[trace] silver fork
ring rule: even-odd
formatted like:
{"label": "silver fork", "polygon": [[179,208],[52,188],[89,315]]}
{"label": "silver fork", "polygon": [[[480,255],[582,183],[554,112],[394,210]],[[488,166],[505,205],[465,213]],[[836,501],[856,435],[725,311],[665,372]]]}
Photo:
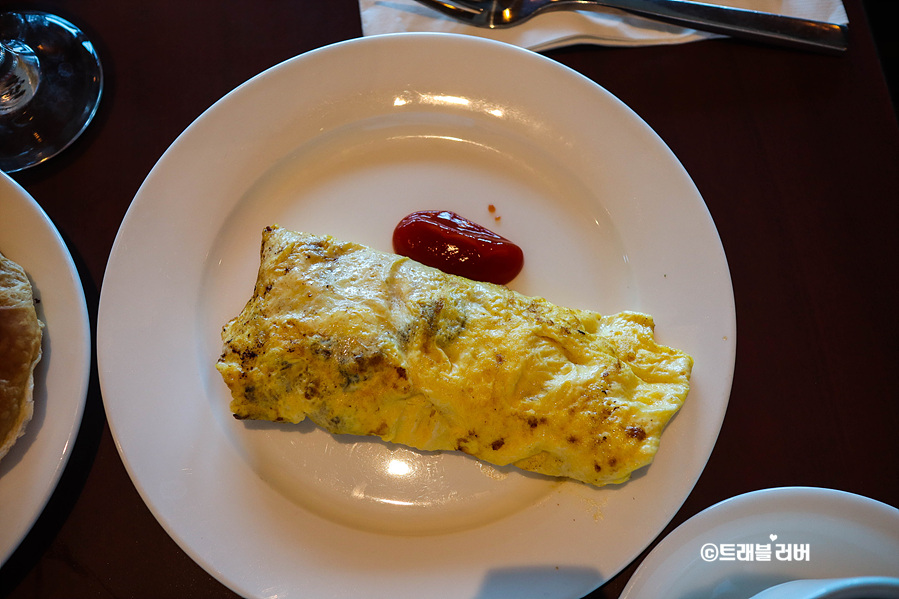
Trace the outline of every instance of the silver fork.
{"label": "silver fork", "polygon": [[514,26],[542,12],[569,9],[613,8],[675,25],[759,42],[829,53],[840,53],[847,49],[848,28],[842,25],[683,0],[416,0],[417,2],[470,25],[487,28],[502,28]]}

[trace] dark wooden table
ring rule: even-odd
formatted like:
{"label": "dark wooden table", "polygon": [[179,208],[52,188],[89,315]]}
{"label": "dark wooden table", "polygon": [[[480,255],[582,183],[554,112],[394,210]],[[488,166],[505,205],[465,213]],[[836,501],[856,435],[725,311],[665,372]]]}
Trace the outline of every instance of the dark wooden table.
{"label": "dark wooden table", "polygon": [[[718,227],[732,273],[738,318],[738,355],[730,405],[717,445],[697,486],[659,539],[691,516],[724,498],[767,487],[802,485],[842,489],[899,506],[899,390],[897,255],[899,188],[899,129],[864,7],[858,1],[847,1],[852,45],[846,56],[830,57],[720,40],[670,47],[619,49],[579,46],[546,53],[606,87],[642,116],[664,139],[692,175]],[[80,269],[93,320],[107,259],[120,222],[144,177],[174,138],[206,108],[237,85],[270,66],[308,50],[362,35],[356,0],[90,1],[49,0],[3,4],[0,9],[40,9],[57,13],[81,25],[97,45],[106,69],[106,92],[94,124],[70,149],[47,163],[13,176],[45,209],[63,235]],[[54,496],[32,531],[0,571],[0,594],[11,597],[228,597],[232,593],[192,561],[164,531],[138,496],[119,458],[104,415],[103,400],[94,374],[75,451]],[[589,596],[593,599],[618,597],[646,553]]]}

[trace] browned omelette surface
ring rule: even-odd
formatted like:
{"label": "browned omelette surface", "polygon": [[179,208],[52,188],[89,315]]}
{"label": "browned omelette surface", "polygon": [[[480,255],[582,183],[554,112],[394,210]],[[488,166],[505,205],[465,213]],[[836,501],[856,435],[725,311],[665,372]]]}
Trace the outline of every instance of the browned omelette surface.
{"label": "browned omelette surface", "polygon": [[332,433],[367,435],[425,450],[460,450],[488,462],[600,485],[625,482],[633,471],[652,462],[664,428],[688,394],[692,357],[654,342],[652,317],[632,312],[605,316],[589,311],[558,307],[541,298],[527,297],[505,287],[449,275],[404,257],[333,239],[269,226],[264,232],[260,266],[254,294],[240,314],[223,328],[224,352],[216,365],[232,394],[231,410],[237,418],[297,422],[309,418]]}
{"label": "browned omelette surface", "polygon": [[42,325],[37,317],[31,285],[24,271],[19,265],[0,254],[0,458],[6,455],[11,447],[22,434],[33,413],[33,371],[41,356]]}

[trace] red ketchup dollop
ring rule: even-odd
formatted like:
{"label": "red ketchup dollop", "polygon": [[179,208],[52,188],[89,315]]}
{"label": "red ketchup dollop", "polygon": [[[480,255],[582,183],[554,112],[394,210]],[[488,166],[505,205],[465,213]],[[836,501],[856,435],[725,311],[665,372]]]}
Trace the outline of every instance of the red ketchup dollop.
{"label": "red ketchup dollop", "polygon": [[455,213],[444,211],[417,211],[403,218],[396,227],[393,234],[394,252],[448,273],[476,280],[502,284],[510,283],[523,267],[523,252],[517,245],[494,232]]}

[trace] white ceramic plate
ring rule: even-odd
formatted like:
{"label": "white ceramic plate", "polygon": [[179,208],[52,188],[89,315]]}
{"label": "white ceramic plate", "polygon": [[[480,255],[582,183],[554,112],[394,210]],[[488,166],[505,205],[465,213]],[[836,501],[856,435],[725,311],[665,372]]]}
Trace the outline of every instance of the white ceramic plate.
{"label": "white ceramic plate", "polygon": [[[660,542],[640,566],[623,593],[620,599],[653,599],[664,596],[673,599],[744,599],[775,585],[795,580],[871,576],[895,576],[899,570],[899,510],[872,499],[841,491],[819,488],[786,487],[756,491],[725,500],[692,517]],[[760,552],[758,545],[770,548]]]}
{"label": "white ceramic plate", "polygon": [[[124,461],[141,495],[168,532],[199,563],[238,593],[256,598],[295,593],[307,597],[419,597],[424,587],[432,597],[582,596],[612,576],[644,549],[676,512],[700,475],[718,434],[729,395],[735,350],[733,297],[727,266],[714,224],[688,175],[659,138],[633,113],[603,89],[552,60],[500,43],[453,35],[403,34],[354,40],[317,50],[272,68],[232,92],[193,123],[160,160],[139,191],[121,227],[108,266],[100,304],[98,353],[102,387],[110,424]],[[409,211],[450,208],[497,231],[523,246],[527,265],[511,287],[562,304],[610,313],[630,308],[655,315],[659,341],[688,350],[697,361],[687,405],[666,430],[656,462],[625,485],[600,489],[487,466],[457,453],[422,453],[368,439],[334,437],[312,427],[238,422],[229,415],[229,394],[213,366],[221,350],[220,331],[252,295],[262,227],[271,224],[352,240],[389,251],[393,226]]]}
{"label": "white ceramic plate", "polygon": [[89,377],[91,350],[90,328],[81,280],[66,246],[52,222],[30,195],[7,175],[0,173],[0,252],[23,267],[30,279],[37,299],[38,316],[45,324],[42,343],[42,358],[35,371],[34,414],[25,433],[0,462],[0,564],[4,563],[29,531],[51,495],[68,460],[81,422]]}

